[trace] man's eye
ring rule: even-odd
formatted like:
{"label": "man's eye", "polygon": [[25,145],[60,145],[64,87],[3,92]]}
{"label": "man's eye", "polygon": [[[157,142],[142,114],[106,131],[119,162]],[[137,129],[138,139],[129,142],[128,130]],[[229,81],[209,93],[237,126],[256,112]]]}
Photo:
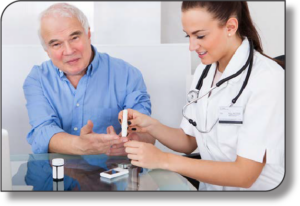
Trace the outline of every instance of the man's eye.
{"label": "man's eye", "polygon": [[58,47],[62,44],[58,43],[56,43],[51,46],[53,47]]}
{"label": "man's eye", "polygon": [[76,36],[71,39],[74,40],[78,39],[78,36]]}

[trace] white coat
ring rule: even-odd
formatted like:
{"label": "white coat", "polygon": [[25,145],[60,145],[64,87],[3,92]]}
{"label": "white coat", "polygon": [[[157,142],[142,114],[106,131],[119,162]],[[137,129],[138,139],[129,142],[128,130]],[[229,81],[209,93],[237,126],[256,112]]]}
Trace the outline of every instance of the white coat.
{"label": "white coat", "polygon": [[[210,133],[206,134],[201,133],[185,119],[182,120],[181,127],[185,133],[196,138],[198,146],[202,159],[207,160],[227,162],[234,162],[238,156],[259,162],[263,162],[263,158],[266,153],[266,164],[256,182],[249,188],[226,187],[200,182],[199,190],[257,190],[264,191],[273,189],[279,185],[283,179],[284,175],[284,147],[285,143],[284,124],[285,115],[284,110],[284,70],[275,62],[255,51],[252,71],[247,85],[242,94],[234,106],[243,106],[243,124],[223,124],[217,123]],[[217,119],[219,114],[219,108],[222,106],[230,106],[232,98],[236,97],[245,79],[248,67],[242,74],[231,80],[225,83],[213,91],[209,97],[207,95],[196,103],[191,105],[186,108],[186,116],[193,119],[199,125],[200,129],[206,129],[212,126]],[[245,39],[230,61],[220,79],[224,79],[240,70],[247,60],[250,48],[249,41]],[[203,83],[199,96],[207,92],[211,87],[216,69],[216,62],[211,67],[209,72]],[[206,65],[200,64],[195,72],[191,88],[191,90],[195,88],[200,77]]]}

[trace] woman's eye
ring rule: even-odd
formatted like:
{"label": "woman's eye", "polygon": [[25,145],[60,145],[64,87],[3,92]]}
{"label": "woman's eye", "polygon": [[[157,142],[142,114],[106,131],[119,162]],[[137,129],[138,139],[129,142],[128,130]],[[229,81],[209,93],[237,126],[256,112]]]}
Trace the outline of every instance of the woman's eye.
{"label": "woman's eye", "polygon": [[197,36],[197,39],[202,39],[206,36]]}
{"label": "woman's eye", "polygon": [[191,36],[187,35],[186,34],[185,38],[189,38]]}

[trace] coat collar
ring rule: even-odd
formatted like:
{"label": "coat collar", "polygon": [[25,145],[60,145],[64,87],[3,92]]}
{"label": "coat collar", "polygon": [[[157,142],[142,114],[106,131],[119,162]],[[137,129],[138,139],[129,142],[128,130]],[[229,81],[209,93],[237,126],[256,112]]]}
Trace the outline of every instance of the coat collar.
{"label": "coat collar", "polygon": [[[233,56],[229,62],[223,73],[223,74],[220,79],[221,80],[225,78],[234,74],[242,68],[246,62],[249,56],[250,51],[250,47],[249,42],[247,38],[245,38],[242,43],[238,48]],[[236,82],[240,80],[241,76],[244,76],[241,74],[236,77],[228,81],[232,82]],[[247,71],[248,67],[247,69],[243,71],[243,74],[246,70]]]}

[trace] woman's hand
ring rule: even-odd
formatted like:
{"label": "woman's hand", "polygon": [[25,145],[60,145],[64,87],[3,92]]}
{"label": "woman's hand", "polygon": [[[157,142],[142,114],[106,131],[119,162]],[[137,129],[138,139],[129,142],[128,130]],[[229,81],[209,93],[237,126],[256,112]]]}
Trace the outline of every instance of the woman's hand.
{"label": "woman's hand", "polygon": [[[135,110],[131,109],[127,109],[128,111],[128,131],[131,132],[131,131],[136,132],[149,133],[154,127],[158,122],[158,121],[150,117]],[[119,120],[122,125],[123,112],[122,110],[119,114]]]}
{"label": "woman's hand", "polygon": [[166,169],[167,163],[167,153],[165,153],[160,150],[152,144],[148,143],[141,142],[135,141],[129,141],[124,144],[126,153],[128,153],[128,158],[132,160],[130,164],[140,167],[148,168],[152,169],[157,168]]}

